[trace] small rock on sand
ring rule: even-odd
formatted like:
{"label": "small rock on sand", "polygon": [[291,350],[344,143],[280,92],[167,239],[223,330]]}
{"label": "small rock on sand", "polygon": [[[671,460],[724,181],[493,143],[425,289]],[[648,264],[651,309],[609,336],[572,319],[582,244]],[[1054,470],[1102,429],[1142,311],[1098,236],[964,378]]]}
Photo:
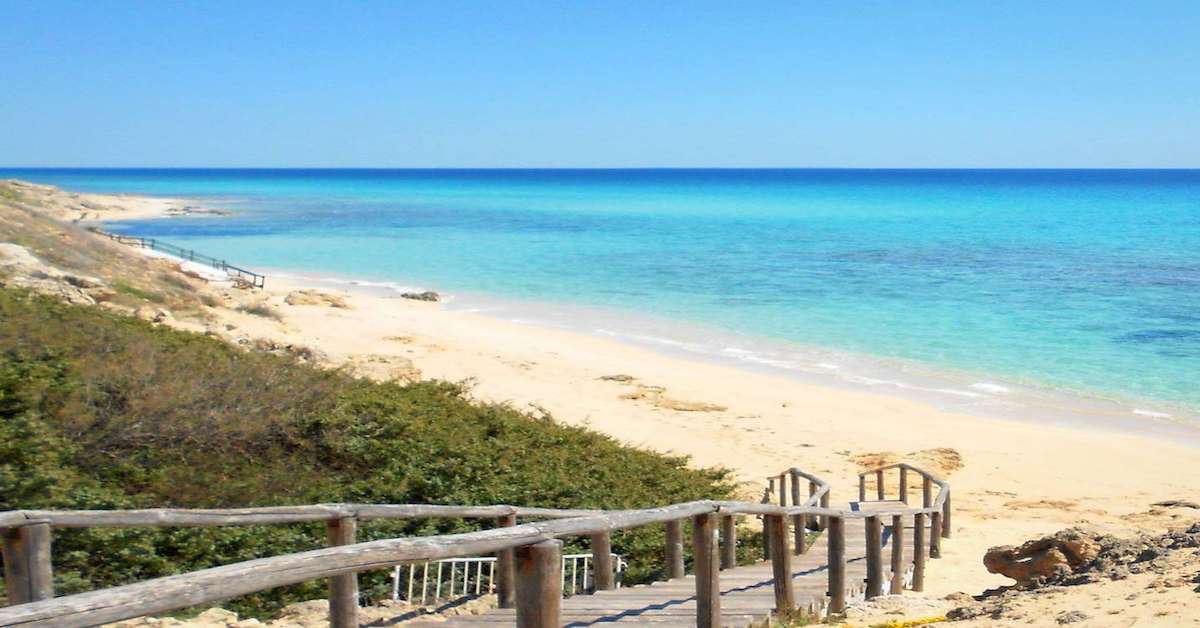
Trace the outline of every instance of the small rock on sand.
{"label": "small rock on sand", "polygon": [[440,300],[440,296],[437,292],[431,291],[424,291],[422,292],[406,292],[399,295],[403,298],[413,300],[432,302],[437,302]]}

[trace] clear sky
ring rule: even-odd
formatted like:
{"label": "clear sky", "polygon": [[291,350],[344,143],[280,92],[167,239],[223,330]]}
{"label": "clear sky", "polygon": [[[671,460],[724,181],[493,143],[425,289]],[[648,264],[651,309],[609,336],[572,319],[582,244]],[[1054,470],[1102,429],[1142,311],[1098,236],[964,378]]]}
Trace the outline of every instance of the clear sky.
{"label": "clear sky", "polygon": [[1200,167],[1200,2],[998,2],[617,2],[305,2],[68,2],[0,0],[0,166],[673,167]]}

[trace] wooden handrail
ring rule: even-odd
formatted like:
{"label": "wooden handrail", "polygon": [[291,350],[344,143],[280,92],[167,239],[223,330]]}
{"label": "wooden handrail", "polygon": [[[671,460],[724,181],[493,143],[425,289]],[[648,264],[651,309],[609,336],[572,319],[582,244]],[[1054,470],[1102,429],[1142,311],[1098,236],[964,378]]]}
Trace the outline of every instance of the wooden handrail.
{"label": "wooden handrail", "polygon": [[0,512],[0,527],[19,527],[35,520],[49,523],[57,528],[124,527],[200,527],[298,523],[335,520],[351,516],[361,520],[382,519],[406,519],[436,517],[477,518],[494,518],[508,515],[543,518],[569,518],[601,514],[598,510],[534,508],[504,505],[482,506],[342,504],[317,504],[319,505],[220,509],[75,510],[21,510]]}
{"label": "wooden handrail", "polygon": [[[882,572],[881,539],[875,531],[881,521],[890,516],[892,521],[892,541],[891,582],[892,594],[902,591],[904,577],[901,571],[905,565],[902,543],[904,538],[905,517],[912,515],[914,553],[911,589],[918,591],[924,590],[926,550],[929,558],[941,558],[941,538],[950,538],[951,494],[949,484],[937,475],[905,462],[898,462],[863,471],[858,474],[859,505],[887,501],[884,479],[886,471],[899,469],[899,491],[898,500],[907,505],[909,500],[908,472],[913,472],[922,477],[921,508],[883,509],[868,510],[867,553],[868,564],[874,566],[868,573],[866,594],[868,598],[881,594],[883,582]],[[867,500],[867,475],[875,475],[876,500]],[[926,536],[925,525],[928,516],[930,533]],[[932,488],[935,484],[938,488],[937,496],[933,496]],[[928,549],[924,548],[928,536]]]}
{"label": "wooden handrail", "polygon": [[488,553],[530,545],[561,537],[587,535],[676,520],[718,511],[717,505],[709,501],[699,501],[658,508],[624,511],[526,524],[463,534],[390,539],[332,547],[248,561],[106,589],[8,607],[0,608],[0,626],[90,626],[217,601],[270,588],[367,570],[384,568],[408,561],[426,561]]}
{"label": "wooden handrail", "polygon": [[860,472],[858,475],[860,482],[860,488],[865,481],[865,476],[873,474],[877,475],[892,469],[903,469],[915,472],[939,487],[938,495],[934,498],[932,507],[942,508],[944,504],[949,498],[949,483],[942,479],[937,475],[915,466],[907,463],[900,462],[883,466]]}
{"label": "wooden handrail", "polygon": [[[846,601],[844,520],[854,518],[872,519],[932,516],[931,557],[939,534],[938,522],[949,502],[949,485],[912,466],[900,464],[921,474],[940,486],[939,498],[920,508],[899,508],[866,512],[828,507],[830,484],[795,467],[780,475],[792,478],[792,505],[704,500],[654,508],[618,511],[536,508],[505,505],[484,506],[344,504],[218,509],[155,509],[112,511],[21,510],[0,512],[0,527],[10,531],[35,530],[21,538],[44,538],[37,565],[39,581],[49,577],[49,532],[50,528],[260,525],[328,521],[331,547],[253,560],[86,593],[48,599],[48,587],[30,601],[0,609],[0,626],[88,626],[174,610],[319,578],[332,578],[331,613],[335,626],[354,625],[356,583],[352,574],[411,561],[426,561],[496,552],[502,555],[551,540],[566,537],[607,535],[613,531],[663,522],[672,527],[688,517],[705,525],[705,533],[693,538],[693,544],[709,553],[703,565],[704,578],[697,578],[698,595],[712,597],[707,616],[714,617],[718,561],[708,539],[715,536],[718,520],[724,530],[736,515],[764,515],[777,535],[787,528],[787,516],[801,522],[797,537],[808,517],[820,518],[828,527],[830,611],[839,613]],[[353,543],[353,529],[357,520],[426,518],[431,517],[490,518],[502,526],[481,532]],[[790,573],[787,538],[772,539],[775,573]],[[777,603],[782,611],[793,597],[789,586],[776,587]],[[808,498],[798,505],[798,480],[810,482]],[[721,556],[731,555],[733,534],[722,537]],[[517,516],[549,520],[512,525]],[[796,553],[802,553],[806,545],[796,542]]]}

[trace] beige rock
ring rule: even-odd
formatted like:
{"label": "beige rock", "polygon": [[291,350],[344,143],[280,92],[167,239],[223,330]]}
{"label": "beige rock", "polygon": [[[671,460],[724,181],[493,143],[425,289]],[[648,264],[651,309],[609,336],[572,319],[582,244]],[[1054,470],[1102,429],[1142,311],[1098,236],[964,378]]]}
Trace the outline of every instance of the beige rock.
{"label": "beige rock", "polygon": [[1058,574],[1069,573],[1095,559],[1100,549],[1099,544],[1081,531],[1073,529],[1061,531],[1053,535],[1029,541],[1018,547],[1000,546],[989,549],[983,558],[983,562],[988,571],[1009,577],[1021,584],[1027,584],[1039,578],[1047,578]]}
{"label": "beige rock", "polygon": [[142,320],[158,323],[166,323],[175,320],[170,311],[161,308],[143,305],[134,310],[134,316]]}
{"label": "beige rock", "polygon": [[288,305],[298,306],[307,305],[326,306],[347,309],[350,307],[343,295],[322,292],[315,290],[298,290],[289,293],[284,300]]}

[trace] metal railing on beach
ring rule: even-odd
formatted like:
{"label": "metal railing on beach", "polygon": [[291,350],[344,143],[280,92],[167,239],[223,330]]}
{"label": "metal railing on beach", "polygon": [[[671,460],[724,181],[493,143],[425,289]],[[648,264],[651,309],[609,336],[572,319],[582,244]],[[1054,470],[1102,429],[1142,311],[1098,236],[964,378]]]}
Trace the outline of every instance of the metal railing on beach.
{"label": "metal railing on beach", "polygon": [[[453,558],[417,563],[410,563],[406,566],[394,566],[392,573],[392,599],[420,605],[450,601],[460,597],[496,593],[496,556],[478,556]],[[562,559],[562,575],[564,596],[594,591],[592,554],[563,554]],[[620,588],[626,563],[621,555],[614,553],[610,555],[614,588]]]}
{"label": "metal railing on beach", "polygon": [[154,250],[188,261],[201,263],[223,271],[229,275],[237,282],[256,288],[265,288],[265,275],[232,265],[223,259],[219,259],[155,239],[135,236],[128,236],[107,232],[97,228],[91,228],[93,232],[107,237],[119,243]]}

